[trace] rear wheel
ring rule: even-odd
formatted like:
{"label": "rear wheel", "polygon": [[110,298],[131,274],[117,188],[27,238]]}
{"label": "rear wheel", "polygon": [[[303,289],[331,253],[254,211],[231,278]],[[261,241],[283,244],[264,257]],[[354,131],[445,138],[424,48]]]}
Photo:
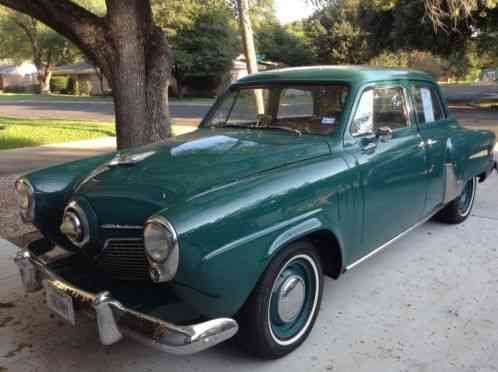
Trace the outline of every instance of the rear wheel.
{"label": "rear wheel", "polygon": [[290,245],[272,261],[241,311],[239,315],[240,328],[239,335],[239,341],[250,352],[262,358],[272,359],[281,357],[289,353],[299,346],[308,336],[313,326],[319,311],[323,287],[323,279],[322,268],[319,256],[312,244],[306,241],[300,241]]}
{"label": "rear wheel", "polygon": [[467,219],[470,214],[474,204],[477,187],[478,182],[477,177],[474,177],[468,181],[463,190],[461,195],[442,209],[435,217],[436,220],[447,223],[453,224],[457,224],[462,222]]}

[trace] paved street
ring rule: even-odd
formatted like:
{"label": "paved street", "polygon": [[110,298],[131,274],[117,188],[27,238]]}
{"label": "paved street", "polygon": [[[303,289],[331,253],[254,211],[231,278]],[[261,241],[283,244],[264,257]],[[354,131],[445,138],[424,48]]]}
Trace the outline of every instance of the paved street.
{"label": "paved street", "polygon": [[441,85],[443,93],[448,101],[453,102],[467,102],[478,101],[484,99],[498,96],[498,86],[495,84],[450,84],[448,85]]}
{"label": "paved street", "polygon": [[315,328],[307,342],[294,353],[281,360],[266,362],[250,358],[229,342],[197,355],[180,357],[160,353],[128,339],[108,348],[99,345],[94,323],[83,319],[74,328],[49,315],[42,294],[25,296],[21,289],[18,274],[11,260],[16,248],[0,240],[0,372],[31,371],[43,372],[64,371],[149,371],[187,372],[192,371],[262,371],[266,372],[315,371],[375,372],[398,371],[421,372],[492,372],[498,365],[498,266],[497,262],[498,220],[498,177],[494,175],[487,183],[480,185],[476,205],[471,217],[463,225],[451,226],[430,222],[420,227],[386,250],[343,276],[339,281],[326,280],[324,302]]}
{"label": "paved street", "polygon": [[[35,101],[37,100],[14,101],[2,100],[0,103],[0,116],[30,118],[66,119],[83,120],[87,120],[110,121],[114,120],[114,109],[113,102],[109,100],[81,101]],[[186,125],[198,124],[210,107],[209,101],[199,101],[201,102],[191,101],[180,102],[176,101],[171,102],[170,108],[172,117],[175,119],[175,123],[179,125],[185,124]]]}

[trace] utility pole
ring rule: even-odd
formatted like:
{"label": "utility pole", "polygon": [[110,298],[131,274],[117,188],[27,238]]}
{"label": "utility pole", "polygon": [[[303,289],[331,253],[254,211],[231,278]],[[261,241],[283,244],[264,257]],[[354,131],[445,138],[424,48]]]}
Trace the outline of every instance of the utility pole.
{"label": "utility pole", "polygon": [[[258,67],[253,32],[249,12],[249,4],[248,0],[237,0],[239,16],[240,29],[242,37],[244,51],[248,73],[253,74],[258,72]],[[264,114],[264,104],[262,92],[261,90],[255,90],[256,105],[258,114]]]}

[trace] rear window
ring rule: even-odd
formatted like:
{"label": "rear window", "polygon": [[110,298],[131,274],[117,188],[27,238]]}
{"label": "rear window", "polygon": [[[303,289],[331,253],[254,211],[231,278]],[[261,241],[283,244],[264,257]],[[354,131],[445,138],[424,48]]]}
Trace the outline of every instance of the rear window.
{"label": "rear window", "polygon": [[426,84],[415,84],[413,87],[413,95],[417,119],[418,123],[422,124],[434,122],[445,119],[445,115],[440,97],[435,88]]}

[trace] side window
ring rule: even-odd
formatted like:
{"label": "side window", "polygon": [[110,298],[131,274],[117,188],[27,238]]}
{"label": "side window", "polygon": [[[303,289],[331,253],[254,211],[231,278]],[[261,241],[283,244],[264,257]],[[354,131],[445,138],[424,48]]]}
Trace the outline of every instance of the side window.
{"label": "side window", "polygon": [[375,88],[370,88],[364,91],[361,97],[352,123],[351,132],[354,135],[359,135],[373,133],[379,128],[384,127],[388,127],[394,130],[409,127],[407,107],[402,87],[377,87]]}
{"label": "side window", "polygon": [[441,100],[437,92],[433,87],[426,85],[415,85],[413,88],[413,94],[417,121],[421,124],[429,123],[441,120],[445,118],[445,116]]}
{"label": "side window", "polygon": [[312,117],[314,113],[314,101],[312,91],[292,88],[282,89],[279,103],[277,119],[288,118],[308,117]]}
{"label": "side window", "polygon": [[374,89],[368,89],[363,92],[361,97],[353,120],[351,130],[352,135],[361,135],[375,132],[374,131],[374,125],[373,121],[374,115]]}

